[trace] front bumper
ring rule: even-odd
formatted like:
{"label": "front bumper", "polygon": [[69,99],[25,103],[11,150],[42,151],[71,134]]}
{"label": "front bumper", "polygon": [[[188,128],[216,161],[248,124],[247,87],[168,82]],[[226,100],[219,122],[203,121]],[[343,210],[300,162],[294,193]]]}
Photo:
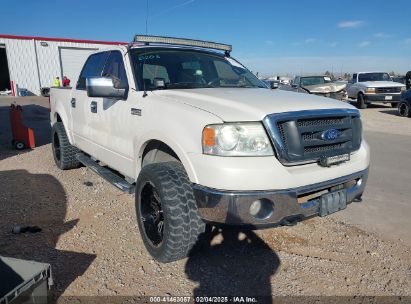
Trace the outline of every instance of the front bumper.
{"label": "front bumper", "polygon": [[[388,94],[365,94],[365,100],[368,102],[383,102],[387,103],[394,102],[399,102],[400,100],[400,93],[396,94],[392,94],[386,93]],[[390,98],[391,97],[393,99],[386,99],[386,97]]]}
{"label": "front bumper", "polygon": [[[193,188],[200,216],[207,222],[231,224],[236,225],[249,225],[256,228],[261,228],[285,224],[313,216],[319,215],[320,209],[320,198],[322,194],[344,189],[346,190],[346,198],[347,204],[362,196],[368,177],[368,169],[342,177],[328,181],[292,189],[265,191],[227,191],[214,189],[195,184]],[[263,217],[257,217],[250,214],[250,205],[257,200],[262,200],[271,202],[272,212]]]}

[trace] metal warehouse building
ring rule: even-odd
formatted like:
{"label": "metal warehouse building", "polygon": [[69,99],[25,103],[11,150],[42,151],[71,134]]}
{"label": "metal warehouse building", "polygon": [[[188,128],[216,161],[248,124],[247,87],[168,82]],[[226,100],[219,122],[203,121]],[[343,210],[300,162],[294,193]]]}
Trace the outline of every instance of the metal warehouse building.
{"label": "metal warehouse building", "polygon": [[0,91],[9,90],[17,94],[17,88],[27,90],[29,94],[40,95],[42,88],[53,86],[54,80],[56,76],[63,78],[63,75],[68,77],[71,81],[71,85],[76,83],[80,70],[86,59],[91,52],[105,48],[110,45],[126,44],[122,42],[117,42],[86,40],[22,36],[0,35]]}

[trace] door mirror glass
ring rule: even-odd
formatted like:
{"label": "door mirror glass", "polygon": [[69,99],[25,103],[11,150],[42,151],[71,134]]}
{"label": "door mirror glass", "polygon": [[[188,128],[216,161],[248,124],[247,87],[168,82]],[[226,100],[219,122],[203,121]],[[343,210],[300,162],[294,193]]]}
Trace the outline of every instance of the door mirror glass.
{"label": "door mirror glass", "polygon": [[118,99],[126,99],[128,93],[126,88],[115,88],[112,77],[90,77],[86,79],[86,85],[88,98],[89,97],[115,98]]}

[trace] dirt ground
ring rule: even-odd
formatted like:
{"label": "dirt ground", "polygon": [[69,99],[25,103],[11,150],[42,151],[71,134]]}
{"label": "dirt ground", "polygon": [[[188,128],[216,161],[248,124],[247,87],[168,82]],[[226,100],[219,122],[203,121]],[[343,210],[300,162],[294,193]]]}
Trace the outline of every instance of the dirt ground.
{"label": "dirt ground", "polygon": [[[0,155],[0,255],[46,262],[52,265],[54,281],[53,296],[108,295],[150,295],[154,296],[171,295],[185,296],[218,295],[278,296],[285,295],[344,295],[348,296],[361,295],[375,296],[390,295],[411,296],[411,247],[399,240],[393,241],[348,224],[337,217],[315,218],[302,222],[296,226],[254,231],[243,231],[233,228],[215,229],[210,233],[202,235],[192,256],[183,260],[168,264],[157,263],[147,253],[140,238],[135,217],[134,198],[121,192],[85,167],[68,171],[60,171],[54,164],[50,144],[46,143],[32,151],[18,154],[7,146],[9,140],[5,132],[2,136]],[[15,235],[10,232],[13,225],[38,225],[44,230],[40,233]],[[379,110],[367,109],[365,130],[369,125],[367,116],[372,120]],[[0,101],[0,115],[5,115],[4,108],[5,102]],[[43,108],[37,115],[43,119],[47,110]],[[389,119],[394,115],[383,114]]]}

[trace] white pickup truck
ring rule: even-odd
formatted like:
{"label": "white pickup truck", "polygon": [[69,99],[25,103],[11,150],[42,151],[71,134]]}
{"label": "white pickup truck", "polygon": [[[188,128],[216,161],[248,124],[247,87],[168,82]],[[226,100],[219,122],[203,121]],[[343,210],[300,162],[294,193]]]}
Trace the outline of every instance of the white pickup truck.
{"label": "white pickup truck", "polygon": [[324,216],[343,209],[353,201],[360,201],[366,183],[370,158],[368,146],[363,138],[359,111],[346,103],[316,96],[269,89],[241,64],[230,56],[231,45],[194,40],[140,35],[128,46],[117,46],[92,54],[87,60],[72,90],[51,88],[52,149],[57,166],[62,169],[72,169],[84,164],[125,192],[134,193],[139,229],[146,248],[155,259],[165,262],[181,259],[188,254],[207,224],[219,224],[246,225],[253,228],[281,225],[290,225],[312,216]]}
{"label": "white pickup truck", "polygon": [[375,102],[380,103],[391,103],[392,107],[397,107],[400,100],[401,93],[406,90],[406,85],[397,82],[393,82],[388,73],[382,72],[360,72],[358,73],[354,73],[352,79],[348,85],[347,92],[349,98],[357,100],[357,107],[361,109],[366,108],[368,104]]}

